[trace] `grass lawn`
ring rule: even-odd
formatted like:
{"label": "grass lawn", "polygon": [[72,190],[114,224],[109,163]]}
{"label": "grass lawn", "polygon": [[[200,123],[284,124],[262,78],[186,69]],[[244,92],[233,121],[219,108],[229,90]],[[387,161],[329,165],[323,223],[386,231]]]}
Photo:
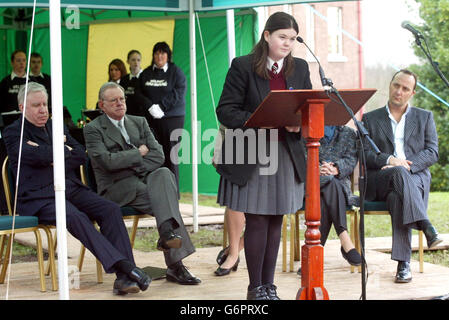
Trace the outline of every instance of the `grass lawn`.
{"label": "grass lawn", "polygon": [[[449,211],[447,207],[449,203],[449,192],[434,192],[430,194],[428,214],[430,220],[439,233],[449,233]],[[217,246],[222,245],[222,225],[212,225],[210,226],[201,226],[198,233],[193,233],[191,227],[187,227],[194,245],[198,248]],[[379,237],[392,236],[390,216],[365,216],[365,237]],[[155,251],[158,238],[158,233],[151,229],[139,229],[136,237],[135,248],[142,251]],[[425,261],[444,265],[449,267],[449,254],[447,250],[439,251],[430,251],[425,252]],[[29,259],[28,256],[35,256],[36,254],[34,249],[14,244],[14,257],[13,262],[21,262],[21,259]],[[216,202],[216,196],[204,195],[199,195],[199,204],[205,206],[220,207]],[[192,193],[181,193],[181,202],[186,203],[192,203]],[[333,227],[329,235],[329,239],[336,239],[338,238]],[[417,260],[417,254],[413,254],[413,258]],[[417,233],[417,231],[412,232]]]}
{"label": "grass lawn", "polygon": [[[439,233],[449,233],[449,210],[446,209],[449,202],[449,192],[432,192],[429,197],[429,204],[428,215],[431,222],[435,226]],[[213,246],[220,246],[222,243],[222,226],[201,226],[198,233],[191,233],[191,237],[193,242],[197,248]],[[367,216],[365,218],[365,237],[383,237],[392,235],[391,221],[390,216]],[[140,230],[136,238],[136,242],[135,247],[140,250],[147,251],[155,250],[158,237],[156,232],[147,232],[144,230]],[[435,251],[426,251],[424,255],[424,261],[444,265],[449,267],[449,254],[447,250],[437,250]],[[220,207],[216,202],[216,196],[199,195],[199,204],[206,206]],[[192,203],[192,193],[181,193],[181,202],[186,203]],[[329,235],[329,239],[338,239],[333,227]],[[418,253],[413,253],[413,259],[418,259]],[[412,232],[417,235],[417,230]]]}

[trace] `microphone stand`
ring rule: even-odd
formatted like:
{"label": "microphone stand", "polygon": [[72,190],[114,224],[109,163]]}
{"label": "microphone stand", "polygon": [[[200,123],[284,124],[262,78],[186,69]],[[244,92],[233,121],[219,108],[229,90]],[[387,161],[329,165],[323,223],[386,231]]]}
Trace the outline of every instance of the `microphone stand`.
{"label": "microphone stand", "polygon": [[[448,88],[449,88],[449,82],[439,68],[439,63],[434,61],[433,60],[425,38],[421,34],[417,34],[413,33],[415,36],[415,42],[422,50],[426,56],[432,66],[434,70],[443,81]],[[425,43],[427,50],[424,48],[420,39],[423,39]]]}
{"label": "microphone stand", "polygon": [[345,108],[351,117],[357,129],[357,135],[359,143],[358,150],[359,164],[359,178],[360,200],[360,223],[359,223],[362,263],[362,299],[366,301],[366,276],[365,278],[366,270],[365,249],[364,226],[364,204],[366,184],[366,162],[363,144],[363,138],[367,141],[376,154],[380,154],[380,151],[374,142],[370,137],[362,122],[357,120],[351,108],[346,103],[338,91],[333,85],[331,79],[325,77],[324,71],[318,59],[313,52],[299,35],[297,41],[305,45],[308,50],[313,56],[318,63],[321,82],[325,91],[329,97],[332,93],[336,95],[340,102]]}
{"label": "microphone stand", "polygon": [[360,211],[360,218],[359,225],[361,250],[362,262],[361,269],[362,300],[366,300],[366,271],[365,248],[364,216],[364,205],[366,189],[366,159],[363,144],[363,140],[367,140],[372,149],[379,155],[380,151],[374,142],[370,137],[368,132],[361,121],[357,120],[351,108],[346,103],[338,91],[333,85],[332,81],[325,77],[324,79],[328,88],[326,91],[327,95],[335,94],[348,113],[349,113],[357,129],[358,145],[357,149],[359,160],[359,177],[360,205],[359,203]]}

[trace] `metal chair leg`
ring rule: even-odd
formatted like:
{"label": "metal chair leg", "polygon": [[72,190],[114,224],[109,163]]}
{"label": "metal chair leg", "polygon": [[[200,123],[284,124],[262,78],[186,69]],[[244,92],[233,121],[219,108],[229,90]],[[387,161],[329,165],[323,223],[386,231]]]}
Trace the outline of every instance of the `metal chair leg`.
{"label": "metal chair leg", "polygon": [[45,292],[46,291],[46,287],[44,271],[43,251],[42,246],[42,242],[40,232],[39,230],[35,230],[34,232],[36,239],[37,247],[37,251],[39,270],[41,292]]}
{"label": "metal chair leg", "polygon": [[424,272],[424,256],[423,239],[423,231],[420,230],[418,235],[419,239],[419,272],[422,273]]}
{"label": "metal chair leg", "polygon": [[9,264],[9,259],[10,253],[12,249],[12,245],[14,236],[12,234],[6,237],[9,239],[7,241],[6,250],[3,261],[2,268],[0,274],[0,284],[3,284],[5,280],[6,274],[7,269]]}
{"label": "metal chair leg", "polygon": [[287,252],[286,254],[287,248],[287,216],[285,215],[283,216],[282,233],[282,271],[285,272],[287,271],[286,261],[287,259]]}

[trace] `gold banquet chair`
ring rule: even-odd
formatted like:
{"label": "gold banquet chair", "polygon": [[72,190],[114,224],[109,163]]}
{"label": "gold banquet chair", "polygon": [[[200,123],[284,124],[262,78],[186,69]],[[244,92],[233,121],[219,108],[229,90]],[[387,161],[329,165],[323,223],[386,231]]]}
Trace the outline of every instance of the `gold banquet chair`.
{"label": "gold banquet chair", "polygon": [[[125,206],[120,208],[124,220],[128,219],[132,219],[133,223],[131,231],[130,238],[131,247],[133,248],[137,231],[139,220],[142,218],[155,218],[151,215],[142,213],[129,206]],[[80,166],[81,181],[95,192],[97,192],[97,187],[92,167],[91,166],[90,159],[88,158],[84,166]],[[78,263],[78,267],[80,271],[82,267],[84,258],[85,248],[82,244],[80,252]],[[97,259],[97,276],[102,276],[101,266]]]}
{"label": "gold banquet chair", "polygon": [[[364,201],[364,216],[377,215],[386,215],[391,216],[387,208],[386,202],[380,201]],[[424,273],[424,263],[423,254],[424,250],[423,245],[423,231],[418,231],[419,243],[418,247],[419,255],[419,272]],[[357,241],[356,248],[360,248],[360,239],[361,238],[357,237]],[[357,230],[357,234],[359,234],[359,224],[356,225]],[[359,267],[359,272],[361,272],[361,267]]]}
{"label": "gold banquet chair", "polygon": [[[38,218],[34,216],[12,216],[13,211],[12,202],[12,195],[11,191],[15,188],[11,188],[12,174],[8,164],[8,158],[7,156],[2,165],[2,179],[9,216],[0,216],[0,257],[2,260],[2,267],[0,273],[0,284],[4,283],[8,266],[10,262],[9,258],[12,248],[15,234],[19,233],[32,232],[35,234],[36,242],[41,292],[45,292],[46,288],[44,270],[43,250],[40,229],[42,229],[46,232],[49,243],[49,263],[53,263],[54,267],[54,260],[50,257],[54,257],[51,244],[51,238],[45,226],[38,224]],[[51,268],[53,272],[51,273],[53,290],[57,290],[56,276],[53,268]],[[14,224],[14,231],[13,228],[13,222]]]}

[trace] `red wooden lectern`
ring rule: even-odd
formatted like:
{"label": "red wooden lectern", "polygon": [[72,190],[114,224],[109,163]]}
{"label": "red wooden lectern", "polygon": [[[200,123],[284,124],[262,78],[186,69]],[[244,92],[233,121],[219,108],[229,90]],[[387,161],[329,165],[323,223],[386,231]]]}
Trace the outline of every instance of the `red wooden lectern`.
{"label": "red wooden lectern", "polygon": [[[296,300],[328,300],[329,296],[323,281],[323,248],[320,243],[320,193],[319,170],[319,140],[324,136],[324,125],[345,125],[351,118],[344,106],[339,104],[336,98],[330,99],[323,90],[276,90],[270,92],[252,115],[245,125],[249,127],[260,128],[277,128],[287,126],[301,126],[302,134],[306,139],[308,156],[307,165],[307,180],[305,198],[305,216],[306,222],[305,243],[302,247],[301,254],[301,287],[297,293]],[[355,114],[377,90],[374,89],[339,90],[339,92],[343,99]]]}

